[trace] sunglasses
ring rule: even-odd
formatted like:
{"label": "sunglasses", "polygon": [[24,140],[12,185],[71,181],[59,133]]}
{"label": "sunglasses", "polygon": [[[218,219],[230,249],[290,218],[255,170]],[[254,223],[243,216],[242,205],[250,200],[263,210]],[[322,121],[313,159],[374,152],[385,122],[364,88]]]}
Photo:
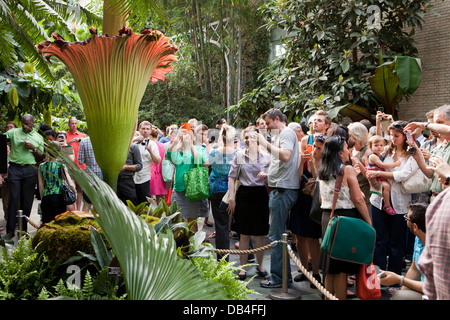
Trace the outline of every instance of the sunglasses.
{"label": "sunglasses", "polygon": [[395,122],[390,125],[392,126],[394,126],[392,127],[403,129],[404,125],[403,124],[398,122]]}

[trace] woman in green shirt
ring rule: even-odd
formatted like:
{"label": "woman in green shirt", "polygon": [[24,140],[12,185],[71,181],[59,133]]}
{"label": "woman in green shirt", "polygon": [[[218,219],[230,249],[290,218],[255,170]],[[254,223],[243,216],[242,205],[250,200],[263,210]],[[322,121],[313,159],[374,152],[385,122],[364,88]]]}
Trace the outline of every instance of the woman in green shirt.
{"label": "woman in green shirt", "polygon": [[[188,223],[200,217],[207,217],[209,214],[209,208],[208,199],[205,199],[197,201],[191,201],[186,199],[185,194],[186,187],[184,181],[184,173],[195,167],[200,160],[200,165],[203,165],[206,161],[206,150],[203,146],[193,144],[193,132],[184,129],[180,129],[177,135],[168,149],[166,156],[175,166],[175,171],[173,191],[171,202],[176,201],[181,213],[181,217],[187,219]],[[194,229],[197,230],[195,225]]]}
{"label": "woman in green shirt", "polygon": [[64,203],[61,188],[64,183],[66,178],[68,185],[75,191],[75,185],[73,181],[70,177],[65,166],[57,161],[49,155],[49,160],[39,165],[38,176],[38,183],[41,199],[42,223],[47,223],[55,219],[56,216],[66,211],[66,204]]}

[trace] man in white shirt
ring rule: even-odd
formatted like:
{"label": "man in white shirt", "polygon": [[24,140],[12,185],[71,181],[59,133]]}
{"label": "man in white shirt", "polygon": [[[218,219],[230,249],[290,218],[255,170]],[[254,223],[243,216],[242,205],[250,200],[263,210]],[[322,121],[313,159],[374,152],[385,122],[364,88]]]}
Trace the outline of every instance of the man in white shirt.
{"label": "man in white shirt", "polygon": [[149,139],[152,129],[152,124],[148,121],[142,121],[139,125],[139,133],[141,134],[132,141],[139,146],[143,166],[141,170],[135,173],[134,178],[136,192],[138,203],[147,202],[147,197],[151,197],[150,183],[151,175],[151,165],[153,161],[157,166],[161,160],[159,153],[158,148],[155,142]]}

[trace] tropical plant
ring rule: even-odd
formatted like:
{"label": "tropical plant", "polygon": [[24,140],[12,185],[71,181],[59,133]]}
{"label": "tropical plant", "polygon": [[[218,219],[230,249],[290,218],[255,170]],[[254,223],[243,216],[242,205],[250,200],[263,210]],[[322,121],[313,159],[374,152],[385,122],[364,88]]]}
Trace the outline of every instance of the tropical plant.
{"label": "tropical plant", "polygon": [[56,284],[60,278],[60,274],[58,270],[59,265],[51,264],[45,255],[35,251],[31,243],[31,237],[25,236],[20,238],[14,249],[10,252],[6,247],[2,247],[0,259],[0,300],[12,300],[35,299],[44,287],[48,288]]}
{"label": "tropical plant", "polygon": [[53,84],[55,80],[53,75],[43,57],[36,51],[35,44],[49,39],[43,27],[39,22],[44,19],[56,25],[58,32],[74,41],[78,40],[69,23],[75,17],[79,23],[83,23],[96,24],[101,22],[101,18],[92,9],[90,4],[83,6],[74,0],[57,1],[35,0],[0,0],[0,19],[2,31],[0,34],[0,67],[7,67],[20,60],[27,60],[33,64],[42,76],[49,84]]}
{"label": "tropical plant", "polygon": [[45,123],[52,125],[52,113],[56,112],[63,106],[73,103],[79,104],[79,99],[78,95],[70,90],[68,82],[62,78],[55,80],[54,84],[50,85],[38,72],[31,63],[17,62],[11,67],[0,73],[0,102],[7,107],[7,121],[14,121],[19,125],[22,115],[29,113],[38,118],[43,114],[43,118]]}
{"label": "tropical plant", "polygon": [[396,56],[393,61],[387,62],[382,64],[376,68],[375,73],[370,79],[371,88],[381,103],[378,105],[384,107],[384,113],[395,115],[397,109],[398,103],[402,100],[403,96],[408,96],[414,93],[420,84],[422,73],[420,59],[404,56]]}
{"label": "tropical plant", "polygon": [[241,118],[256,109],[258,114],[274,106],[279,107],[288,117],[290,121],[306,118],[318,108],[323,108],[334,115],[348,114],[356,121],[375,113],[379,102],[370,85],[369,79],[376,71],[380,54],[386,62],[394,60],[394,56],[405,56],[414,57],[418,54],[414,41],[415,30],[422,27],[425,20],[425,12],[432,11],[431,0],[400,1],[380,0],[360,1],[329,0],[323,1],[272,0],[267,2],[261,7],[261,11],[266,14],[266,26],[268,31],[281,30],[282,36],[278,44],[284,48],[284,52],[274,59],[272,65],[260,74],[265,84],[246,94],[231,111]]}
{"label": "tropical plant", "polygon": [[205,280],[191,262],[178,256],[175,241],[170,229],[157,234],[154,227],[145,222],[143,218],[139,217],[118,198],[114,190],[107,184],[94,175],[90,176],[80,169],[65,155],[60,153],[55,149],[50,148],[49,151],[64,161],[71,175],[77,182],[91,200],[94,206],[94,215],[120,266],[126,286],[128,299],[137,300],[156,299],[154,300],[173,299],[227,299],[220,284]]}

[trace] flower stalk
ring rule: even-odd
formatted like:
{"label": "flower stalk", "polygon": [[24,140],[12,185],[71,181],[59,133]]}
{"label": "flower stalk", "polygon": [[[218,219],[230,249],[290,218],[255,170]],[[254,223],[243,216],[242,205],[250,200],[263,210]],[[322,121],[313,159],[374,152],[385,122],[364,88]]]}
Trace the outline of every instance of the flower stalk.
{"label": "flower stalk", "polygon": [[90,28],[91,36],[87,41],[70,43],[66,41],[57,33],[52,34],[54,41],[46,41],[38,45],[38,49],[50,62],[50,57],[55,56],[65,64],[72,75],[84,109],[96,160],[102,170],[105,182],[115,190],[117,182],[117,177],[126,160],[129,148],[136,126],[138,109],[149,80],[153,82],[160,80],[165,81],[165,75],[174,68],[169,64],[177,60],[174,53],[179,49],[160,32],[147,29],[138,34],[126,27],[122,27],[117,36],[98,35],[95,28]]}

